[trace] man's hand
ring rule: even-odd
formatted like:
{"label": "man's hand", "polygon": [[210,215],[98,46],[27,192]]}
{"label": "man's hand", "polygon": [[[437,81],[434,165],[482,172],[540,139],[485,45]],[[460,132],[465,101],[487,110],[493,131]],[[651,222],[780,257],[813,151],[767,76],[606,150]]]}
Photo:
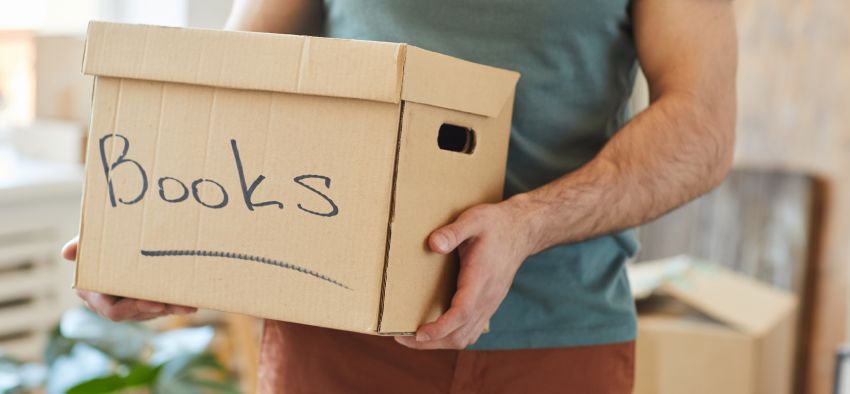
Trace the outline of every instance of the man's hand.
{"label": "man's hand", "polygon": [[[118,297],[94,292],[77,290],[78,296],[83,299],[87,307],[103,317],[114,321],[131,320],[140,321],[173,314],[186,314],[195,312],[197,308],[166,304],[150,301]],[[62,255],[66,260],[74,261],[76,257],[78,241],[77,236],[64,246],[62,250]]]}
{"label": "man's hand", "polygon": [[462,349],[476,342],[485,326],[505,297],[519,267],[529,254],[530,245],[520,228],[524,216],[512,199],[496,204],[478,205],[465,211],[452,223],[434,231],[428,239],[429,247],[437,253],[447,254],[457,250],[460,258],[460,269],[456,291],[448,311],[434,321],[420,326],[415,337],[395,337],[398,342],[408,347],[418,349]]}

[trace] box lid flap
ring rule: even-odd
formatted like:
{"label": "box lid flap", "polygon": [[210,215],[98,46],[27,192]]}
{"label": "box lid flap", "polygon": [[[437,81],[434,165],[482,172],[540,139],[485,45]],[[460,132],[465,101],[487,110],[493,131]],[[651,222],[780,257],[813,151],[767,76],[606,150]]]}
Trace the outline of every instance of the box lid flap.
{"label": "box lid flap", "polygon": [[414,47],[408,45],[401,96],[403,100],[466,112],[489,117],[494,117],[500,114],[505,104],[513,104],[511,99],[520,74],[516,72],[478,64]]}
{"label": "box lid flap", "polygon": [[97,22],[90,22],[82,71],[90,75],[184,83],[220,87],[353,98],[394,103],[400,102],[402,71],[404,60],[404,44],[399,44],[249,32],[239,32]]}
{"label": "box lid flap", "polygon": [[796,298],[791,294],[771,287],[718,266],[694,262],[691,269],[674,278],[663,282],[660,289],[692,307],[747,334],[758,336],[767,332],[796,309]]}

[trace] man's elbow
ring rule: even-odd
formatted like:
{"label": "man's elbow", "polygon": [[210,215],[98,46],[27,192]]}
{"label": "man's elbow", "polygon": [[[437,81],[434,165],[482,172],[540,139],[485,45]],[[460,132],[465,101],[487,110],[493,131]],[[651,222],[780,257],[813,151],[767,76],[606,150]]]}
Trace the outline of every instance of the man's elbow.
{"label": "man's elbow", "polygon": [[733,165],[735,146],[735,116],[733,111],[729,118],[717,125],[709,132],[715,137],[712,138],[713,150],[711,157],[707,166],[708,168],[704,193],[706,193],[718,187],[726,178],[731,170]]}

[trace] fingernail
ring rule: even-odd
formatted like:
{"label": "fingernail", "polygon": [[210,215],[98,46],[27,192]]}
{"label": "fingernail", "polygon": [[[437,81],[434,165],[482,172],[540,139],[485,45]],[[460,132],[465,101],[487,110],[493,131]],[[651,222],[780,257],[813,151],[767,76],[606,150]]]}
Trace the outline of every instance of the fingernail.
{"label": "fingernail", "polygon": [[419,342],[423,342],[428,341],[431,339],[430,336],[424,333],[417,333],[416,336],[416,341]]}
{"label": "fingernail", "polygon": [[448,241],[444,235],[440,233],[436,233],[438,234],[435,234],[435,239],[434,239],[439,252],[445,252],[449,249]]}

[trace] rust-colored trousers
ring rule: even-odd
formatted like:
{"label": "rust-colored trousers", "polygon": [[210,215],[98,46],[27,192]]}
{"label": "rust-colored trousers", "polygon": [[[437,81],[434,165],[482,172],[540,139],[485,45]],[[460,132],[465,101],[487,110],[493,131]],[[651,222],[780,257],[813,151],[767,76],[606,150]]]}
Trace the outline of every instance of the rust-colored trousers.
{"label": "rust-colored trousers", "polygon": [[356,393],[576,393],[583,394],[606,393],[632,393],[634,366],[634,342],[605,345],[565,348],[479,351],[463,350],[413,350],[400,345],[392,337],[380,337],[274,321],[265,321],[260,362],[259,393]]}

